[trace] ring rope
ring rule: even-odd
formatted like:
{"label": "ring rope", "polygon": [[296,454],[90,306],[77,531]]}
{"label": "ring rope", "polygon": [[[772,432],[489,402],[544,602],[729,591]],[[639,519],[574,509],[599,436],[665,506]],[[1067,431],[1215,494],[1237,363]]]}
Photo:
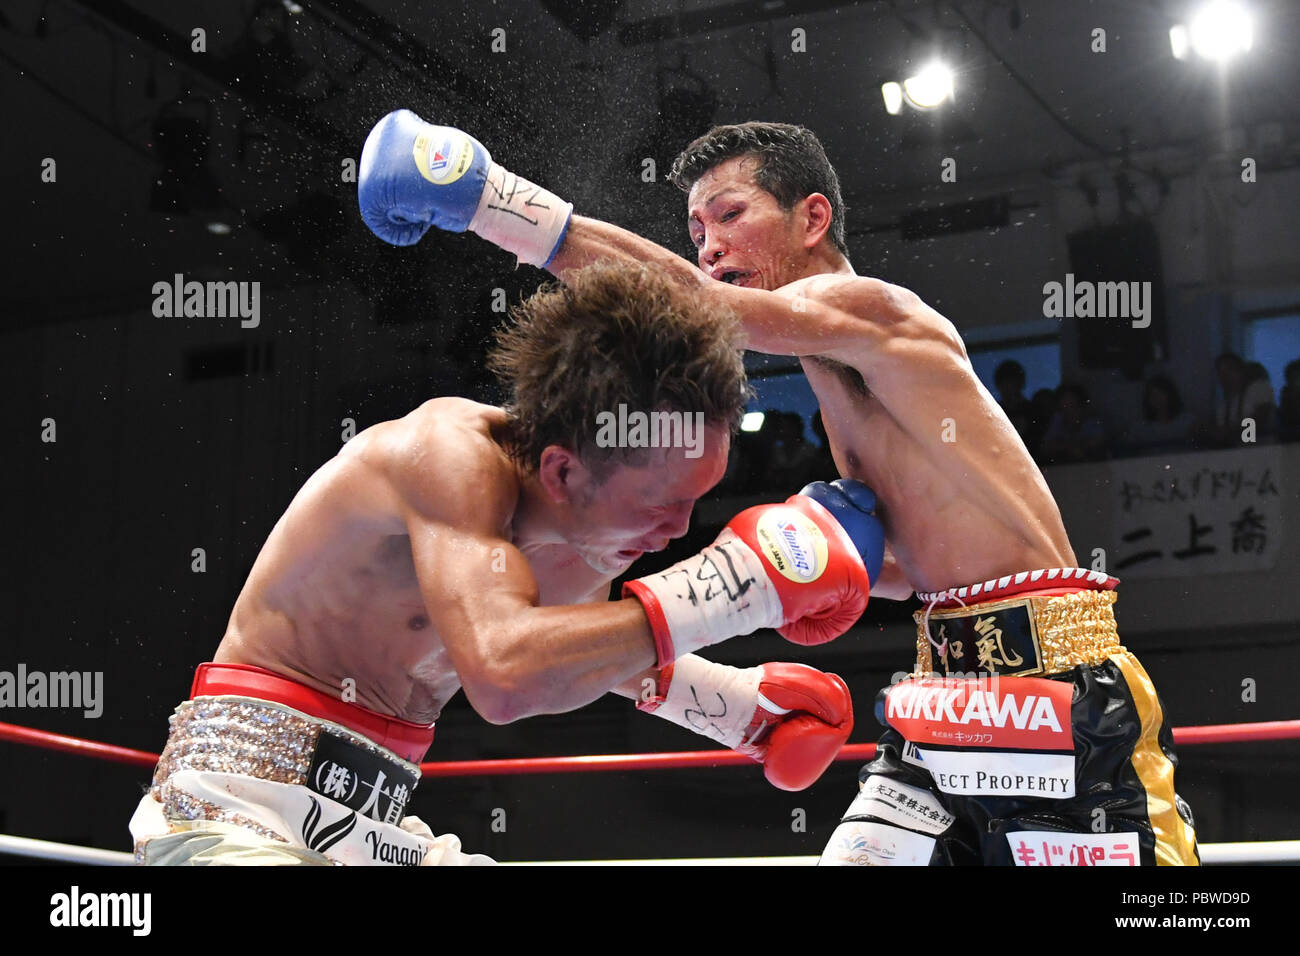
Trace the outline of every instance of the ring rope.
{"label": "ring rope", "polygon": [[[753,764],[751,757],[728,750],[709,750],[654,753],[516,758],[422,763],[420,767],[423,776],[446,777],[703,768]],[[153,768],[160,755],[95,741],[0,722],[0,740],[142,767]],[[1173,728],[1174,742],[1183,746],[1277,740],[1300,739],[1300,719],[1234,724]],[[875,757],[875,743],[847,744],[836,757],[836,761],[866,761]]]}
{"label": "ring rope", "polygon": [[[0,854],[98,866],[128,866],[134,863],[133,854],[0,834]],[[813,865],[819,860],[817,856],[648,859],[549,861],[517,861],[505,865],[524,866],[737,866],[768,866]],[[1198,848],[1203,865],[1217,865],[1300,862],[1300,840],[1201,844]]]}

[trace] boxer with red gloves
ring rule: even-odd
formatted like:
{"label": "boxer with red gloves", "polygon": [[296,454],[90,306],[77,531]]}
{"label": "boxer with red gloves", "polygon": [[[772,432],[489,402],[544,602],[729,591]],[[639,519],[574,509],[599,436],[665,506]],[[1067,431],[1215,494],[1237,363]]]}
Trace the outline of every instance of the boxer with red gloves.
{"label": "boxer with red gloves", "polygon": [[[809,708],[783,705],[776,689],[775,711],[763,708],[753,687],[732,702],[725,695],[758,679],[738,680],[727,668],[684,655],[732,637],[771,627],[798,644],[819,644],[839,636],[860,617],[884,558],[884,531],[874,515],[875,495],[859,482],[814,483],[782,504],[753,507],[734,518],[710,547],[664,571],[626,584],[622,594],[641,603],[652,634],[661,689],[654,712],[763,761],[774,784],[798,790],[812,783],[834,757],[852,729],[851,706],[841,681],[795,665],[774,665],[791,681],[797,673],[809,686],[790,700],[808,702]],[[546,267],[561,245],[573,206],[496,164],[483,146],[462,130],[428,124],[406,109],[387,114],[371,131],[362,150],[357,194],[363,219],[377,236],[395,245],[412,245],[432,227],[454,232],[472,230],[530,264]],[[685,684],[728,706],[727,731],[705,731],[682,717],[671,688],[684,686],[671,666],[678,659],[692,679]],[[641,680],[633,678],[619,689],[630,697]],[[759,712],[770,718],[743,733]],[[705,671],[717,678],[697,686]]]}
{"label": "boxer with red gloves", "polygon": [[[757,759],[777,787],[809,785],[838,751],[851,726],[851,707],[842,681],[809,668],[781,664],[741,670],[699,660],[686,652],[764,627],[779,627],[798,642],[823,641],[848,628],[866,602],[881,543],[869,493],[857,486],[813,486],[786,502],[747,510],[703,553],[668,572],[634,581],[630,596],[610,601],[610,583],[643,555],[686,533],[694,505],[725,473],[731,440],[749,398],[734,317],[653,269],[598,264],[571,274],[563,287],[544,289],[519,306],[490,359],[510,395],[504,409],[446,396],[357,434],[302,487],[270,534],[232,611],[222,642],[173,716],[167,746],[130,826],[140,860],[147,863],[440,864],[485,862],[405,812],[436,720],[460,690],[478,715],[493,724],[573,710],[615,689],[638,700],[645,675],[647,708]],[[699,426],[687,444],[650,447],[602,444],[601,414],[621,406],[679,415]],[[463,137],[460,143],[421,147],[419,171],[449,185],[472,174],[476,153]]]}
{"label": "boxer with red gloves", "polygon": [[660,664],[654,694],[637,706],[752,757],[764,765],[766,778],[780,790],[803,790],[819,778],[847,740],[853,725],[851,697],[842,679],[801,664],[773,663],[743,670],[707,661],[686,652],[718,641],[737,629],[773,628],[795,644],[820,644],[838,637],[861,615],[883,560],[884,532],[874,513],[875,495],[858,481],[814,482],[782,504],[755,506],[734,517],[711,546],[659,573],[624,584],[624,593],[642,601],[652,625]]}
{"label": "boxer with red gloves", "polygon": [[[1064,834],[1075,834],[1072,856],[1155,864],[1198,863],[1193,816],[1174,788],[1176,758],[1163,704],[1142,665],[1118,643],[1106,574],[1080,569],[1051,490],[1006,416],[980,383],[956,326],[908,289],[856,272],[850,260],[839,180],[818,138],[803,126],[753,121],[715,127],[684,148],[667,177],[687,194],[684,221],[697,262],[611,224],[577,215],[557,197],[510,174],[464,134],[400,113],[385,117],[368,140],[359,189],[364,218],[379,237],[412,242],[428,227],[469,229],[564,280],[591,262],[653,263],[740,316],[749,349],[798,358],[821,409],[831,452],[842,473],[877,487],[889,508],[892,554],[873,589],[877,597],[906,600],[915,590],[928,604],[918,615],[917,674],[936,668],[1001,679],[1026,699],[1046,700],[1037,681],[1074,682],[1075,737],[1066,731],[1053,757],[1008,752],[1018,747],[958,728],[929,732],[901,714],[907,693],[894,694],[894,714],[875,761],[862,771],[862,790],[823,856],[823,862],[964,864],[1056,861]],[[675,616],[697,592],[672,591],[664,605],[664,586],[647,589],[657,646],[697,646],[698,629]],[[453,174],[423,172],[455,152],[464,182],[448,190]],[[907,792],[909,811],[901,814],[881,795]],[[944,694],[961,689],[925,685],[917,693]],[[1051,773],[1028,774],[1025,763],[1055,767]],[[1014,631],[1030,643],[1004,650]],[[1076,780],[1069,750],[1081,755]],[[421,143],[438,144],[438,160]],[[1096,833],[1101,808],[1106,833]],[[971,707],[986,701],[975,689]],[[931,634],[931,611],[941,623]]]}

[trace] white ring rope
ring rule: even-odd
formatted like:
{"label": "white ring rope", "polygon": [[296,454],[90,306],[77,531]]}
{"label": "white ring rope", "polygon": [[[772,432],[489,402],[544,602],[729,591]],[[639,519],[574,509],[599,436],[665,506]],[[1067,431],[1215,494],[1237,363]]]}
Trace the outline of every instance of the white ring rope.
{"label": "white ring rope", "polygon": [[[133,865],[133,854],[0,834],[0,853],[25,857],[91,865]],[[1201,863],[1208,865],[1250,864],[1300,862],[1300,840],[1199,844]],[[799,866],[816,864],[818,856],[775,856],[769,857],[694,858],[524,862],[506,864],[520,866]]]}
{"label": "white ring rope", "polygon": [[109,866],[133,864],[133,857],[131,853],[113,851],[0,834],[0,852],[26,857],[89,865]]}

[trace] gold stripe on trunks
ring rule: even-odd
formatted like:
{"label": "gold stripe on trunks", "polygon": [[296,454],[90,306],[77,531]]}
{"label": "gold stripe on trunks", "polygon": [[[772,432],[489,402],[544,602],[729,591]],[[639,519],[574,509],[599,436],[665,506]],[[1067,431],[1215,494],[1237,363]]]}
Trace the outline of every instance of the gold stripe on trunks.
{"label": "gold stripe on trunks", "polygon": [[1146,792],[1146,812],[1155,840],[1156,865],[1199,865],[1195,830],[1178,812],[1174,781],[1175,766],[1160,745],[1159,736],[1164,720],[1161,704],[1151,680],[1138,660],[1130,654],[1124,653],[1114,658],[1132,697],[1141,727],[1141,735],[1135,746],[1130,762]]}

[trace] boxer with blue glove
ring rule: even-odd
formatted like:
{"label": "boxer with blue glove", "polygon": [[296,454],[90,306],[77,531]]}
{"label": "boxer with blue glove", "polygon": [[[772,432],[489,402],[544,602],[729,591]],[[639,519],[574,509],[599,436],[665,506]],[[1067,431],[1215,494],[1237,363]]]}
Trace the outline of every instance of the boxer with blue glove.
{"label": "boxer with blue glove", "polygon": [[547,267],[559,249],[572,213],[572,204],[512,173],[493,161],[485,147],[459,129],[428,124],[407,109],[389,113],[373,129],[363,146],[358,179],[358,195],[363,221],[380,238],[399,247],[414,244],[433,226],[448,232],[472,231],[517,256],[520,262]]}
{"label": "boxer with blue glove", "polygon": [[[906,600],[915,590],[927,606],[917,613],[916,675],[942,672],[950,683],[998,676],[1011,699],[1061,704],[1054,720],[1074,723],[1052,739],[968,732],[980,704],[994,705],[975,684],[907,682],[888,696],[878,758],[861,772],[862,790],[823,855],[823,863],[1011,864],[1064,858],[1065,835],[1088,834],[1069,848],[1073,857],[1147,864],[1197,864],[1195,821],[1173,786],[1176,758],[1163,704],[1139,661],[1119,643],[1112,606],[1116,581],[1099,571],[1080,568],[1051,491],[1008,418],[977,378],[956,326],[907,289],[854,271],[850,258],[839,179],[816,135],[804,127],[782,123],[748,122],[715,127],[685,147],[667,177],[686,194],[685,220],[696,263],[611,223],[563,213],[564,205],[545,196],[541,204],[558,212],[548,227],[494,241],[564,278],[592,261],[654,263],[741,317],[749,349],[798,358],[821,408],[831,451],[842,474],[871,484],[887,505],[891,552],[873,589],[877,597]],[[403,186],[399,192],[421,196],[423,222],[467,214],[477,232],[479,205]],[[956,692],[974,709],[947,723],[915,718]],[[671,603],[662,616],[671,637],[694,641],[692,630],[674,625]],[[899,793],[908,797],[907,813],[888,804]],[[1105,809],[1106,834],[1094,833],[1098,810]],[[506,232],[484,221],[482,235]],[[507,183],[501,171],[484,179]]]}
{"label": "boxer with blue glove", "polygon": [[[797,644],[817,644],[838,637],[860,617],[884,559],[884,532],[874,513],[876,496],[860,482],[813,483],[783,504],[754,507],[735,517],[711,547],[663,572],[627,583],[623,595],[641,601],[655,640],[657,668],[618,687],[619,693],[640,698],[640,707],[763,762],[769,781],[782,789],[801,790],[816,780],[838,753],[852,728],[851,701],[841,679],[798,664],[772,664],[740,670],[704,660],[691,652],[734,636],[772,627]],[[395,245],[415,244],[432,226],[451,232],[473,231],[530,264],[548,268],[562,245],[573,206],[505,169],[472,137],[457,129],[426,123],[407,109],[386,115],[372,130],[363,149],[357,190],[363,220],[377,236]],[[649,680],[656,687],[652,696],[637,691]]]}

